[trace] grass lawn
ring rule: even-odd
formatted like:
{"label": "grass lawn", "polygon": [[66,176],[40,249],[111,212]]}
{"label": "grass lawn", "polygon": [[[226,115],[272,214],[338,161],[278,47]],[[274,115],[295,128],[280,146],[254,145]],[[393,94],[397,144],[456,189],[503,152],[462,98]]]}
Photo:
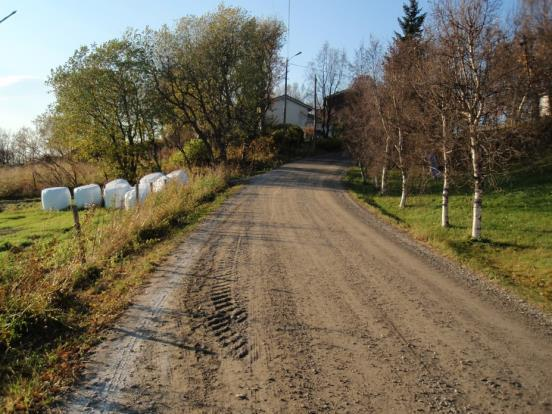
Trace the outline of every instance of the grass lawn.
{"label": "grass lawn", "polygon": [[33,240],[41,238],[51,238],[57,236],[62,236],[70,230],[73,223],[71,211],[55,212],[47,212],[42,210],[39,202],[18,202],[16,203],[4,204],[0,206],[0,251],[7,250],[9,246],[20,247],[25,247],[31,244]]}
{"label": "grass lawn", "polygon": [[[71,211],[43,211],[40,202],[26,202],[22,202],[4,203],[0,205],[0,259],[10,249],[16,249],[25,248],[33,244],[33,241],[57,238],[62,239],[72,236],[73,220]],[[94,217],[94,221],[101,221],[112,212],[102,209],[96,211]]]}
{"label": "grass lawn", "polygon": [[412,194],[405,209],[399,209],[400,184],[398,175],[392,175],[390,181],[390,195],[380,197],[372,186],[362,184],[359,169],[351,169],[346,177],[350,191],[384,217],[395,224],[406,229],[418,239],[426,242],[446,255],[457,259],[472,269],[485,275],[496,282],[548,311],[552,310],[552,156],[539,162],[523,168],[518,168],[507,178],[503,178],[496,189],[488,189],[484,195],[482,241],[471,241],[469,237],[471,228],[471,195],[467,189],[453,191],[450,200],[450,220],[452,227],[447,229],[440,228],[441,201],[440,182],[436,182],[423,194]]}

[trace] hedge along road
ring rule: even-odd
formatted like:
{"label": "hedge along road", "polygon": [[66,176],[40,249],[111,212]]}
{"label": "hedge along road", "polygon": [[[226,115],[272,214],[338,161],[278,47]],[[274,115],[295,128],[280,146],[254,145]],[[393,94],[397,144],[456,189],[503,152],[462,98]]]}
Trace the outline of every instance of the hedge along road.
{"label": "hedge along road", "polygon": [[348,197],[341,185],[341,176],[349,164],[340,158],[319,158],[292,163],[255,178],[198,228],[153,275],[150,283],[89,357],[82,378],[59,409],[65,412],[283,413],[322,412],[358,413],[405,412],[550,412],[552,408],[552,347],[550,321],[467,272],[438,257],[404,235],[382,223]]}

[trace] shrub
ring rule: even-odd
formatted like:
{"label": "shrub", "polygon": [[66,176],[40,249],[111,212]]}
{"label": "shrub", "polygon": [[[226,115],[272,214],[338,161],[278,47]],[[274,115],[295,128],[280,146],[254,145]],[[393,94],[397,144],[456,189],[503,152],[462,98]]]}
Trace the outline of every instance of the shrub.
{"label": "shrub", "polygon": [[301,146],[304,141],[304,134],[302,129],[296,125],[292,125],[288,124],[287,127],[283,125],[276,128],[272,133],[272,137],[280,155],[292,155],[296,153],[300,150]]}
{"label": "shrub", "polygon": [[190,167],[206,166],[210,162],[209,151],[204,141],[198,138],[193,138],[187,142],[184,146],[184,153],[186,160],[190,163]]}
{"label": "shrub", "polygon": [[277,154],[277,150],[275,142],[273,136],[262,136],[255,139],[250,143],[248,153],[248,159],[253,162],[264,164],[272,164]]}
{"label": "shrub", "polygon": [[330,152],[337,152],[342,150],[343,148],[343,143],[340,139],[336,138],[321,138],[316,141],[316,148],[323,151]]}

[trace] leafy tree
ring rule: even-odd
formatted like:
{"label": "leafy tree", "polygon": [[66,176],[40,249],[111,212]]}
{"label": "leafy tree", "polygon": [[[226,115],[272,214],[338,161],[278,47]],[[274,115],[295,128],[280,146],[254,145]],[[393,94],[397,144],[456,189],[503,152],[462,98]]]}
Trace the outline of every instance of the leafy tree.
{"label": "leafy tree", "polygon": [[229,144],[240,144],[246,147],[259,132],[259,127],[270,104],[270,94],[273,88],[278,66],[278,52],[281,46],[283,27],[280,22],[268,19],[264,20],[249,16],[243,9],[220,6],[217,11],[200,17],[190,16],[180,19],[174,29],[165,26],[159,31],[149,33],[148,47],[151,52],[149,66],[159,94],[167,109],[167,121],[179,128],[191,128],[196,135],[207,144],[211,159],[226,160],[226,150]]}
{"label": "leafy tree", "polygon": [[111,40],[99,46],[81,47],[67,63],[53,70],[48,82],[53,89],[57,100],[52,110],[52,140],[58,148],[65,147],[78,152],[83,159],[101,161],[113,172],[119,174],[132,181],[136,180],[139,166],[154,164],[156,168],[160,169],[158,153],[158,137],[160,128],[157,98],[153,88],[154,84],[144,66],[146,60],[145,51],[139,44],[139,36],[135,33],[129,32],[121,39]]}
{"label": "leafy tree", "polygon": [[421,13],[421,9],[418,4],[417,0],[409,0],[409,4],[403,4],[404,15],[402,18],[398,18],[398,22],[403,34],[395,32],[396,39],[402,40],[413,39],[420,39],[422,35],[423,31],[422,27],[425,21],[426,13]]}

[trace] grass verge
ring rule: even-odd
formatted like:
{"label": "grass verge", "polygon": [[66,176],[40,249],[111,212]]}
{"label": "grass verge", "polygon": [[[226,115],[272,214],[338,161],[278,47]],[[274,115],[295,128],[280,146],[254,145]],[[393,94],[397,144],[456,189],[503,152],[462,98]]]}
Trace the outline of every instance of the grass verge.
{"label": "grass verge", "polygon": [[524,168],[519,168],[511,175],[499,183],[500,188],[485,194],[483,212],[483,239],[479,241],[470,241],[471,209],[472,195],[467,191],[457,190],[450,198],[450,219],[452,226],[446,229],[440,226],[441,200],[438,183],[430,187],[425,194],[409,195],[407,208],[399,209],[400,189],[399,177],[392,175],[389,183],[390,195],[380,196],[372,185],[363,185],[358,167],[351,169],[345,178],[349,191],[387,221],[408,231],[417,239],[427,243],[441,253],[460,262],[546,311],[552,311],[552,158]]}
{"label": "grass verge", "polygon": [[[28,248],[39,241],[43,241],[55,239],[65,239],[72,238],[73,220],[71,211],[59,211],[55,212],[42,210],[40,202],[34,201],[14,201],[0,203],[0,259],[8,254],[8,252],[16,253]],[[95,222],[101,222],[113,213],[104,209],[95,211]]]}
{"label": "grass verge", "polygon": [[23,251],[8,251],[0,260],[0,411],[40,411],[49,406],[57,395],[75,379],[81,357],[90,347],[101,339],[101,331],[125,309],[135,291],[154,268],[202,218],[219,206],[232,190],[227,190],[227,173],[222,170],[215,170],[196,177],[185,187],[175,185],[149,198],[139,209],[132,211],[117,211],[106,214],[98,210],[85,213],[82,218],[83,238],[86,262],[81,263],[76,235],[71,229],[65,237],[42,238]]}

